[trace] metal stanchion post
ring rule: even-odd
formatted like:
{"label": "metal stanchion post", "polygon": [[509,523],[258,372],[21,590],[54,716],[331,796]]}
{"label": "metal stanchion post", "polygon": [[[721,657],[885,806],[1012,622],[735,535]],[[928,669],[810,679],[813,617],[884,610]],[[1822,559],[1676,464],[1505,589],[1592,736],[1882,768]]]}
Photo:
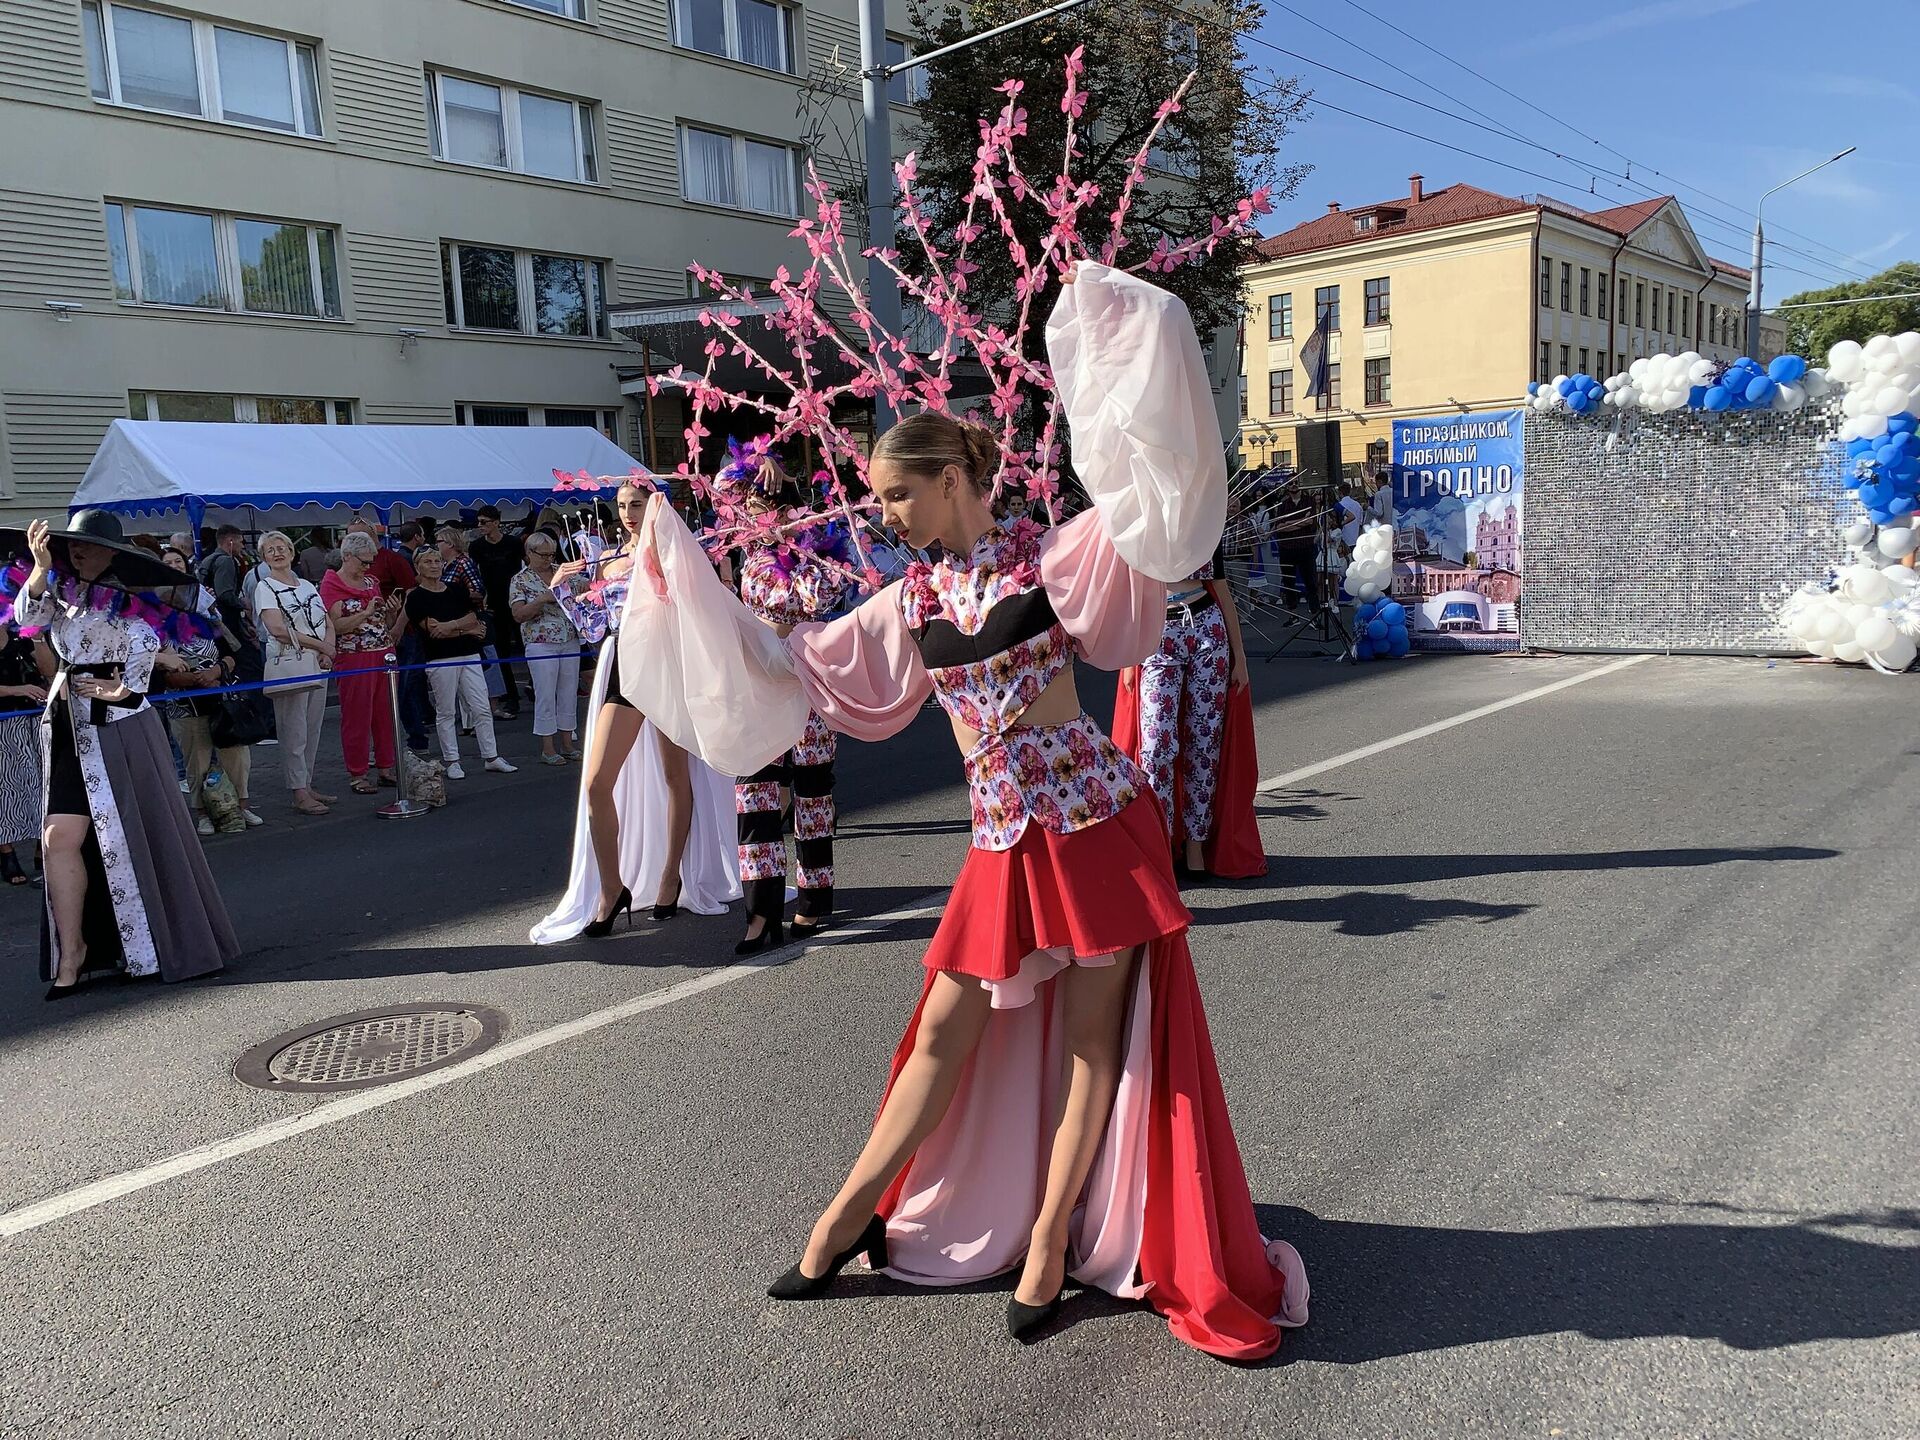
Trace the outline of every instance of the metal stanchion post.
{"label": "metal stanchion post", "polygon": [[[388,670],[398,793],[396,800],[377,810],[376,814],[383,818],[412,818],[429,812],[431,806],[409,798],[408,786],[410,753],[405,743],[401,722],[399,696],[399,670],[392,667]],[[399,658],[394,650],[385,654],[386,665],[397,668]]]}

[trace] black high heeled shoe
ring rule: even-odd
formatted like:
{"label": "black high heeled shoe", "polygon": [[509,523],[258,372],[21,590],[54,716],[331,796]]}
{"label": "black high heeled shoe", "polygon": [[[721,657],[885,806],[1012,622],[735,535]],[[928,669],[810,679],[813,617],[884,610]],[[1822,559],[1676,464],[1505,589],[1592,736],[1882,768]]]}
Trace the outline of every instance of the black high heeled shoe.
{"label": "black high heeled shoe", "polygon": [[889,1264],[885,1221],[876,1213],[856,1241],[832,1260],[826,1272],[818,1277],[805,1276],[798,1263],[769,1285],[767,1293],[771,1298],[789,1300],[813,1298],[821,1294],[845,1265],[859,1253],[865,1251],[869,1266],[875,1270],[883,1269]]}
{"label": "black high heeled shoe", "polygon": [[591,938],[603,938],[611,934],[616,919],[624,912],[627,916],[628,928],[632,925],[632,901],[629,889],[623,886],[612,908],[605,918],[588,922],[583,934]]}
{"label": "black high heeled shoe", "polygon": [[786,936],[780,919],[768,918],[758,935],[742,939],[736,945],[734,950],[735,956],[746,956],[783,946],[786,942]]}
{"label": "black high heeled shoe", "polygon": [[50,984],[49,988],[44,997],[45,1002],[51,1002],[67,999],[78,993],[82,988],[81,982],[77,980],[73,983],[68,985]]}
{"label": "black high heeled shoe", "polygon": [[1013,1298],[1009,1300],[1007,1319],[1009,1334],[1016,1341],[1029,1344],[1037,1334],[1059,1311],[1063,1290],[1040,1306],[1030,1306]]}
{"label": "black high heeled shoe", "polygon": [[677,879],[674,900],[665,904],[656,903],[652,906],[651,913],[652,919],[656,921],[665,921],[676,917],[679,912],[679,902],[683,889],[683,882]]}

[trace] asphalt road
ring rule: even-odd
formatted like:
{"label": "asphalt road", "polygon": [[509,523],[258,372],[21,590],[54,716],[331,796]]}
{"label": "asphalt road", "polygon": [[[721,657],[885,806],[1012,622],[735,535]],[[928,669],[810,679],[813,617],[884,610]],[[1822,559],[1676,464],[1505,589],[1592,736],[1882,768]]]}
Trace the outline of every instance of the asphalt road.
{"label": "asphalt road", "polygon": [[[1299,1245],[1313,1279],[1312,1319],[1267,1366],[1229,1367],[1178,1345],[1150,1312],[1080,1293],[1043,1344],[1020,1349],[1003,1334],[1004,1286],[934,1293],[851,1279],[827,1302],[780,1306],[762,1298],[859,1145],[919,981],[918,961],[938,899],[966,847],[958,767],[937,714],[885,747],[843,746],[842,897],[868,930],[762,967],[730,969],[738,917],[645,923],[616,940],[535,951],[525,932],[561,887],[577,770],[469,778],[446,811],[398,825],[369,817],[365,802],[208,844],[249,955],[216,982],[115,988],[45,1008],[32,975],[36,892],[0,895],[0,1092],[7,1100],[2,1213],[321,1106],[234,1081],[234,1057],[278,1030],[400,999],[480,1000],[507,1012],[510,1045],[645,995],[660,1000],[455,1080],[0,1238],[0,1434],[27,1436],[1242,1436],[1897,1437],[1920,1435],[1920,969],[1913,964],[1920,739],[1912,680],[1745,661],[1446,658],[1360,668],[1282,659],[1256,674],[1262,774],[1277,775],[1575,676],[1589,679],[1319,774],[1262,802],[1268,879],[1196,891],[1194,949],[1226,1088],[1263,1227]],[[524,722],[504,742],[516,760],[533,753]]]}

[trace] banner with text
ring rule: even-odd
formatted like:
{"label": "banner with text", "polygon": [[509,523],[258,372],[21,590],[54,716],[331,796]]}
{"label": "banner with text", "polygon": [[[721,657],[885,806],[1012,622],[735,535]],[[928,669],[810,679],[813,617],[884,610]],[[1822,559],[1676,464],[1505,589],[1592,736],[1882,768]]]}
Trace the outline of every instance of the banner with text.
{"label": "banner with text", "polygon": [[1518,648],[1517,602],[1522,581],[1523,410],[1392,421],[1392,456],[1396,538],[1392,595],[1407,608],[1413,647],[1426,650],[1489,651]]}

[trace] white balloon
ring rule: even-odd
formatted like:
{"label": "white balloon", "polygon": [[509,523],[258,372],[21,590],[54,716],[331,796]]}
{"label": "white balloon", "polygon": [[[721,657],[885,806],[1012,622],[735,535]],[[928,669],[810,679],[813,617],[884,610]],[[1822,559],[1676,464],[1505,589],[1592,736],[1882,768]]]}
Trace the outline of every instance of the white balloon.
{"label": "white balloon", "polygon": [[1859,438],[1876,439],[1887,433],[1887,422],[1890,417],[1883,414],[1868,413],[1859,416],[1856,431]]}
{"label": "white balloon", "polygon": [[1784,383],[1777,387],[1772,405],[1775,410],[1790,412],[1796,411],[1804,406],[1807,398],[1806,393],[1801,387],[1791,383]]}
{"label": "white balloon", "polygon": [[1843,533],[1843,539],[1846,544],[1853,547],[1863,546],[1873,537],[1874,529],[1873,522],[1863,518],[1855,521],[1847,527]]}
{"label": "white balloon", "polygon": [[1846,617],[1835,607],[1830,605],[1819,614],[1815,628],[1816,638],[1830,644],[1838,643],[1848,637],[1852,628]]}
{"label": "white balloon", "polygon": [[1882,571],[1897,599],[1903,591],[1920,586],[1920,572],[1908,566],[1895,564],[1883,567]]}
{"label": "white balloon", "polygon": [[1635,358],[1630,364],[1627,373],[1632,380],[1637,384],[1642,381],[1647,371],[1648,363],[1646,357]]}
{"label": "white balloon", "polygon": [[1821,640],[1809,642],[1808,648],[1813,654],[1821,658],[1830,660],[1834,658],[1834,646],[1829,642]]}
{"label": "white balloon", "polygon": [[1804,378],[1802,384],[1809,397],[1815,399],[1823,398],[1831,393],[1833,386],[1826,371],[1819,369],[1810,369]]}
{"label": "white balloon", "polygon": [[1910,554],[1920,545],[1920,538],[1913,529],[1905,527],[1889,527],[1881,530],[1875,542],[1880,554],[1887,559],[1901,559]]}
{"label": "white balloon", "polygon": [[1829,351],[1827,368],[1834,378],[1849,383],[1861,373],[1863,362],[1863,350],[1859,343],[1849,339],[1836,343]]}
{"label": "white balloon", "polygon": [[1833,648],[1833,658],[1844,663],[1859,663],[1864,660],[1865,652],[1863,647],[1854,641],[1843,641],[1835,644]]}
{"label": "white balloon", "polygon": [[1850,599],[1868,606],[1879,605],[1891,597],[1891,586],[1879,569],[1864,567],[1855,567],[1856,573],[1843,589]]}
{"label": "white balloon", "polygon": [[1883,647],[1873,647],[1875,660],[1890,670],[1903,671],[1913,662],[1920,649],[1912,638],[1897,632],[1891,641]]}
{"label": "white balloon", "polygon": [[1905,412],[1909,401],[1909,393],[1906,387],[1888,385],[1878,390],[1873,397],[1868,413],[1878,415],[1884,418],[1891,418]]}
{"label": "white balloon", "polygon": [[1899,347],[1893,337],[1886,335],[1875,335],[1863,346],[1863,358],[1869,368],[1878,371],[1888,371],[1900,361]]}
{"label": "white balloon", "polygon": [[1857,626],[1853,639],[1864,651],[1878,652],[1891,643],[1898,633],[1892,623],[1882,614],[1875,612]]}
{"label": "white balloon", "polygon": [[1920,332],[1908,331],[1893,338],[1903,364],[1920,366]]}

